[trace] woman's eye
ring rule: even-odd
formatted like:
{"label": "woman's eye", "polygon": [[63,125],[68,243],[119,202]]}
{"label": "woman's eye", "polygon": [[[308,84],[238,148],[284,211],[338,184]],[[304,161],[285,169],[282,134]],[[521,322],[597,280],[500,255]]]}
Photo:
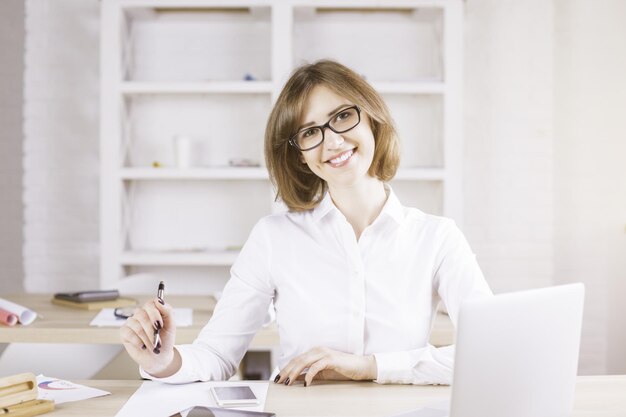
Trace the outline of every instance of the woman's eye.
{"label": "woman's eye", "polygon": [[337,115],[335,119],[338,121],[348,118],[350,114],[348,111],[345,111],[338,114]]}
{"label": "woman's eye", "polygon": [[302,133],[302,137],[306,138],[314,135],[315,133],[315,129],[311,129],[307,130]]}

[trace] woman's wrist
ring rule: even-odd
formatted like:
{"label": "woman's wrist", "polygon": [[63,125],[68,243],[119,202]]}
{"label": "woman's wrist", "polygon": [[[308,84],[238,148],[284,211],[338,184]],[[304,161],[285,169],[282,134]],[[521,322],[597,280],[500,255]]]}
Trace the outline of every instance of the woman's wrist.
{"label": "woman's wrist", "polygon": [[[157,366],[150,368],[143,368],[147,373],[156,378],[165,378],[173,375],[179,371],[182,365],[182,359],[177,349],[174,347],[170,353],[171,357],[169,358],[166,357],[164,362],[165,366]],[[162,354],[166,352],[162,352]]]}
{"label": "woman's wrist", "polygon": [[367,370],[366,373],[365,380],[373,380],[377,379],[377,365],[376,360],[374,355],[369,355],[364,357],[366,361],[366,365],[365,369]]}

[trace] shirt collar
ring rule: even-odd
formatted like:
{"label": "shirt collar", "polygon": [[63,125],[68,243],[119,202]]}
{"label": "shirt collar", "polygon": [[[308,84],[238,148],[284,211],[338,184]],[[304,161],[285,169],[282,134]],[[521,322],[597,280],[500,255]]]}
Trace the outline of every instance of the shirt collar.
{"label": "shirt collar", "polygon": [[324,196],[322,200],[313,210],[312,215],[315,221],[319,221],[329,213],[334,210],[338,210],[332,201],[331,197],[329,192],[327,191]]}
{"label": "shirt collar", "polygon": [[403,206],[391,187],[387,184],[385,184],[385,188],[388,193],[388,197],[386,202],[381,212],[381,215],[387,215],[399,224],[403,223],[405,216],[405,211]]}
{"label": "shirt collar", "polygon": [[[399,224],[403,223],[404,217],[404,208],[391,187],[387,184],[385,184],[385,189],[388,194],[387,200],[379,216],[387,215]],[[316,222],[320,220],[333,211],[340,212],[334,204],[329,192],[326,192],[322,200],[313,210],[312,216]]]}

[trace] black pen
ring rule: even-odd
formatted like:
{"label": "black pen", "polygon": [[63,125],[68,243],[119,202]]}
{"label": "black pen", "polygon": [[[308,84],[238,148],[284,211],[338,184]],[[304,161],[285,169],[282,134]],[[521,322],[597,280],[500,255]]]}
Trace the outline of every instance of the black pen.
{"label": "black pen", "polygon": [[[153,352],[159,355],[160,351],[160,330],[161,326],[159,326],[155,328],[154,333],[154,341]],[[164,304],[163,298],[164,288],[164,283],[162,280],[159,284],[157,294],[158,299],[161,304]]]}

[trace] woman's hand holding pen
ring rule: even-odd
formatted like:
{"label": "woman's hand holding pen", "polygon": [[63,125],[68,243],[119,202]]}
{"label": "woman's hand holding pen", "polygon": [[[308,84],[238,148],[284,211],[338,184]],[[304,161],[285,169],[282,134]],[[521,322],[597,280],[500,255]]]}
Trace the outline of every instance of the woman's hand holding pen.
{"label": "woman's hand holding pen", "polygon": [[310,385],[313,379],[330,380],[372,380],[376,378],[377,374],[377,368],[376,361],[373,355],[367,356],[356,355],[338,351],[324,347],[318,347],[310,350],[292,359],[279,373],[273,382],[278,383],[283,383],[286,385],[292,385],[295,381],[304,379],[304,387]]}
{"label": "woman's hand holding pen", "polygon": [[[176,330],[172,307],[161,299],[157,297],[149,301],[142,307],[137,309],[121,328],[120,332],[123,345],[132,359],[136,362],[147,372],[156,377],[164,377],[175,373],[180,367],[181,360],[180,356],[174,347]],[[156,330],[159,329],[159,339],[155,347]]]}

